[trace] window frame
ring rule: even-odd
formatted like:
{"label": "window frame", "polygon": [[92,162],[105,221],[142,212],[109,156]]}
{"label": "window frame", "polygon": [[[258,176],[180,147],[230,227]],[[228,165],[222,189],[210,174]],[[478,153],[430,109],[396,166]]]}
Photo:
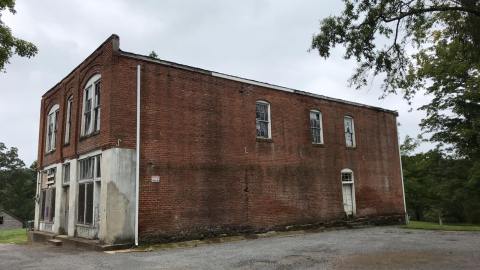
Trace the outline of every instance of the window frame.
{"label": "window frame", "polygon": [[71,95],[67,98],[66,107],[65,124],[64,145],[68,145],[70,143],[71,139],[72,117],[71,118],[72,114],[73,99],[73,95]]}
{"label": "window frame", "polygon": [[[272,134],[271,129],[272,131],[271,116],[271,104],[268,102],[264,100],[257,100],[255,104],[256,114],[257,116],[257,105],[259,104],[263,104],[267,105],[267,116],[268,120],[258,119],[256,115],[256,138],[259,139],[264,139],[262,140],[268,139],[266,140],[272,139]],[[267,136],[259,136],[257,127],[259,122],[267,123],[267,132],[268,132]]]}
{"label": "window frame", "polygon": [[[355,126],[354,119],[352,116],[346,115],[344,117],[344,134],[345,144],[347,148],[356,148],[356,142],[355,135],[356,137],[355,130]],[[347,133],[347,129],[346,120],[349,119],[351,120],[351,127],[352,129],[351,133]],[[351,139],[352,143],[350,146],[347,139],[347,134],[351,134]]]}
{"label": "window frame", "polygon": [[56,150],[56,142],[57,142],[56,138],[58,127],[58,120],[59,106],[60,105],[56,104],[52,106],[47,115],[46,124],[46,132],[45,151],[46,153],[50,153]]}
{"label": "window frame", "polygon": [[[324,144],[323,129],[323,116],[321,111],[316,109],[313,109],[309,111],[309,117],[310,129],[311,139],[311,143],[317,145],[322,145]],[[319,127],[316,127],[312,126],[312,113],[320,115],[319,116]],[[319,131],[320,142],[315,142],[313,131],[314,129],[318,129]]]}
{"label": "window frame", "polygon": [[83,101],[82,110],[81,133],[81,137],[85,137],[96,133],[100,131],[100,121],[101,85],[101,74],[94,74],[88,81],[83,89],[83,95],[82,99]]}
{"label": "window frame", "polygon": [[[78,191],[79,195],[77,201],[77,224],[84,226],[95,226],[95,196],[96,190],[99,186],[95,185],[101,180],[101,153],[96,153],[85,156],[78,160]],[[87,179],[83,174],[82,170],[85,165],[80,165],[84,162],[91,163],[86,166],[91,167],[91,175],[89,171]],[[84,194],[81,194],[82,189],[81,186],[83,186],[83,190]],[[91,202],[89,200],[91,195]],[[83,203],[81,200],[83,197]],[[88,192],[91,191],[91,194]],[[89,186],[91,189],[90,191]]]}
{"label": "window frame", "polygon": [[[71,163],[69,162],[67,162],[62,165],[62,184],[65,186],[69,185],[71,180]],[[68,171],[67,173],[67,169],[68,167]]]}

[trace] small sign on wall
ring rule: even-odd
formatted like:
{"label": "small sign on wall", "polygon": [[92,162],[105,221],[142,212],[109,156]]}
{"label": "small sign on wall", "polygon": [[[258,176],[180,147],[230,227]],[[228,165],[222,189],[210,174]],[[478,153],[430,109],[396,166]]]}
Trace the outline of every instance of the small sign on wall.
{"label": "small sign on wall", "polygon": [[154,183],[159,183],[160,181],[160,176],[152,176],[151,178],[151,182]]}

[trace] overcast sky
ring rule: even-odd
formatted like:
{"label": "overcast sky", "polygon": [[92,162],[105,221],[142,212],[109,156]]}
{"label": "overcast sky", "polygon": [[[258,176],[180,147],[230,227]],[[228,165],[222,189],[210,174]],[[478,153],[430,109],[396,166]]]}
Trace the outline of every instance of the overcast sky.
{"label": "overcast sky", "polygon": [[[257,0],[230,1],[212,0],[181,1],[177,0],[147,1],[107,1],[81,0],[59,1],[48,0],[38,1],[16,1],[17,15],[5,14],[2,18],[17,36],[35,43],[39,49],[38,55],[31,59],[13,58],[5,73],[0,75],[0,141],[19,148],[20,157],[29,165],[36,159],[37,152],[39,115],[41,95],[58,82],[113,33],[120,35],[120,46],[122,50],[143,54],[155,50],[162,59],[329,96],[399,111],[399,132],[402,139],[407,134],[415,136],[420,132],[418,125],[424,114],[415,110],[409,112],[409,106],[399,97],[392,96],[379,101],[381,79],[375,80],[368,88],[358,91],[348,87],[347,81],[356,63],[342,59],[342,49],[335,49],[328,60],[320,58],[316,52],[307,52],[313,35],[318,31],[319,21],[330,15],[338,14],[342,7],[342,1],[301,0],[297,1]],[[415,99],[414,108],[426,102],[428,98],[420,96]]]}

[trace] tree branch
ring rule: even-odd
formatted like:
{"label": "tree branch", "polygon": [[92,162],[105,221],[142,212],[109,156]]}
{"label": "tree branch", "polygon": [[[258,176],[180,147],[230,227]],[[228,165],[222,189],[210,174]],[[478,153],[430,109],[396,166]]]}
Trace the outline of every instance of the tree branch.
{"label": "tree branch", "polygon": [[433,6],[435,7],[431,7],[422,9],[412,9],[407,12],[401,12],[398,16],[390,18],[386,18],[382,15],[380,16],[383,21],[387,23],[400,20],[406,17],[419,14],[433,12],[442,11],[440,12],[449,11],[460,11],[469,13],[474,15],[480,17],[480,9],[471,8],[467,7],[453,6]]}

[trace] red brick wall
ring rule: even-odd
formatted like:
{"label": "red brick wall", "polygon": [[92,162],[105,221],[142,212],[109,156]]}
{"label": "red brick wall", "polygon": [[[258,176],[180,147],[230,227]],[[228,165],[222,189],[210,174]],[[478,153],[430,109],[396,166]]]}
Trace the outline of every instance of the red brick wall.
{"label": "red brick wall", "polygon": [[[42,104],[39,146],[39,162],[43,166],[96,149],[114,147],[135,148],[136,110],[136,64],[142,64],[142,106],[139,231],[142,239],[160,238],[167,236],[249,229],[260,230],[280,225],[310,223],[344,218],[340,173],[344,167],[354,171],[357,216],[369,216],[403,214],[403,202],[395,115],[387,112],[270,89],[215,77],[199,72],[195,72],[139,60],[124,56],[117,50],[118,40],[114,35],[56,86],[43,97]],[[102,74],[101,134],[84,139],[79,138],[83,89],[86,82],[96,71]],[[271,103],[272,141],[257,141],[255,127],[255,104],[256,100],[265,100]],[[53,103],[60,104],[59,130],[57,136],[57,149],[53,154],[44,155],[46,114]],[[323,117],[324,146],[311,145],[308,111],[312,109],[321,110]],[[63,147],[64,111],[66,100],[70,94],[74,95],[72,136],[70,145]],[[343,131],[343,115],[352,115],[355,121],[356,149],[346,149]],[[151,183],[151,177],[159,175],[160,183]]]}
{"label": "red brick wall", "polygon": [[[84,61],[78,66],[68,75],[49,91],[43,95],[41,103],[39,137],[38,158],[40,169],[54,163],[63,162],[64,159],[75,158],[82,154],[97,149],[111,147],[110,117],[110,107],[109,105],[111,97],[112,71],[118,52],[115,47],[118,37],[113,36],[108,39]],[[96,73],[101,73],[102,86],[101,97],[101,125],[99,134],[83,138],[80,137],[81,120],[83,101],[83,90],[87,81]],[[51,107],[56,104],[60,105],[59,116],[57,120],[58,126],[56,138],[56,150],[50,153],[45,153],[45,148],[47,117]],[[73,103],[71,115],[72,119],[70,140],[70,144],[65,144],[64,138],[66,123],[66,107],[67,99],[73,95]]]}
{"label": "red brick wall", "polygon": [[[115,88],[122,93],[123,120],[113,120],[111,125],[135,136],[135,94],[130,92],[125,96],[127,89],[135,89],[135,65],[142,63],[141,183],[139,232],[142,239],[159,238],[173,234],[194,234],[200,232],[231,230],[242,228],[263,229],[286,224],[300,224],[344,218],[340,173],[344,167],[354,170],[357,216],[403,214],[403,202],[395,115],[391,113],[279,91],[214,77],[204,74],[121,57],[118,68],[125,72]],[[271,103],[272,141],[257,141],[255,127],[255,100],[265,100]],[[311,145],[308,113],[310,109],[319,109],[323,116],[324,146]],[[343,115],[354,116],[357,148],[346,149],[343,131]],[[160,183],[151,183],[152,175],[160,175]],[[115,125],[115,121],[125,123],[120,126]]]}

